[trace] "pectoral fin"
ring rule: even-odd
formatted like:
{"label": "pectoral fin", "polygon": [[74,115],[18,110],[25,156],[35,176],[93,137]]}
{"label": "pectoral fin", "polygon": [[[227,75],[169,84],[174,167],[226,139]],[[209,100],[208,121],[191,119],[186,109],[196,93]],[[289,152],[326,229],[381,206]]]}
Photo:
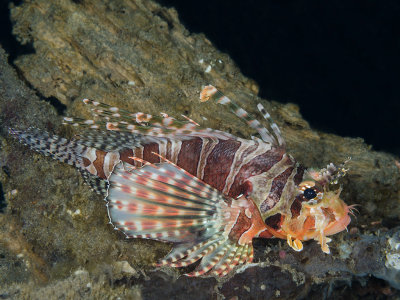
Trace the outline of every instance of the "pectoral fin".
{"label": "pectoral fin", "polygon": [[178,267],[187,266],[201,259],[203,260],[192,273],[186,274],[190,276],[211,275],[224,276],[237,265],[252,261],[253,255],[252,238],[265,227],[261,228],[263,223],[258,213],[249,214],[249,207],[254,211],[255,205],[247,199],[235,200],[230,198],[170,162],[158,164],[147,164],[140,168],[126,171],[122,164],[117,165],[109,178],[110,185],[107,198],[109,214],[111,221],[115,227],[123,231],[130,238],[146,238],[175,243],[174,247],[170,253],[158,263],[158,266],[167,266]]}

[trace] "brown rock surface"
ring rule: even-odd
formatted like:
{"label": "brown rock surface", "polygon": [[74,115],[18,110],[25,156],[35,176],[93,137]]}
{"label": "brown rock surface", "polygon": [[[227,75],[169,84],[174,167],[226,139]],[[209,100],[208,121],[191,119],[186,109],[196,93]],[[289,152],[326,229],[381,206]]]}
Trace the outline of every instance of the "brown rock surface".
{"label": "brown rock surface", "polygon": [[[335,295],[351,291],[346,284],[356,277],[361,281],[367,281],[367,273],[385,279],[393,286],[399,288],[397,236],[399,221],[399,189],[400,171],[393,156],[373,151],[360,139],[345,138],[312,130],[301,117],[296,106],[267,102],[257,97],[258,84],[243,76],[228,56],[219,52],[203,35],[191,34],[180,24],[175,10],[165,8],[152,1],[51,1],[35,0],[11,8],[15,36],[22,43],[32,43],[36,53],[18,57],[12,66],[8,65],[5,53],[1,50],[0,97],[1,143],[0,163],[6,170],[0,176],[7,208],[0,215],[0,263],[0,297],[90,297],[94,299],[116,297],[147,298],[170,297],[183,298],[195,294],[204,299],[223,297],[255,298],[266,297],[289,298],[310,296]],[[67,107],[65,114],[86,117],[90,114],[80,100],[90,98],[135,111],[142,111],[157,114],[161,111],[174,116],[187,115],[204,126],[225,130],[244,137],[254,134],[231,114],[212,103],[199,104],[198,97],[201,87],[211,82],[239,102],[245,109],[256,114],[256,103],[262,102],[280,126],[289,146],[289,152],[306,166],[322,167],[331,162],[339,163],[352,156],[349,174],[342,182],[344,188],[343,197],[348,204],[359,203],[360,213],[350,226],[354,228],[352,234],[344,232],[333,237],[331,256],[324,255],[315,242],[306,242],[304,252],[294,253],[281,240],[256,241],[256,265],[220,282],[213,279],[177,277],[178,271],[169,269],[154,271],[150,264],[168,252],[168,245],[151,241],[126,240],[108,224],[104,202],[85,185],[77,172],[71,168],[36,154],[9,138],[6,128],[35,126],[60,135],[70,135],[70,130],[60,126],[62,118],[46,99],[55,99]],[[389,289],[384,282],[370,280],[378,294]],[[359,296],[362,289],[352,288],[351,293]],[[42,284],[39,290],[34,282]]]}

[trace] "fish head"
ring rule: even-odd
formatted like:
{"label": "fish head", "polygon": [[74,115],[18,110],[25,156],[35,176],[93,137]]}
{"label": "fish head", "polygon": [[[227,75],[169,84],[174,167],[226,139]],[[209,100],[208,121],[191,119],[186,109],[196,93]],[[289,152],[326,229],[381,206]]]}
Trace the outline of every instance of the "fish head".
{"label": "fish head", "polygon": [[268,232],[261,233],[259,237],[267,237],[271,234],[276,237],[286,239],[288,244],[296,251],[301,251],[303,247],[301,241],[306,241],[312,239],[316,240],[321,246],[322,251],[326,253],[330,253],[328,244],[331,239],[327,237],[347,229],[350,222],[354,210],[354,206],[348,205],[342,200],[340,196],[342,188],[330,189],[330,186],[337,183],[338,178],[343,176],[347,170],[340,166],[335,168],[332,163],[328,167],[319,171],[310,170],[305,173],[303,180],[292,192],[291,197],[287,197],[278,207],[264,213],[265,221]]}

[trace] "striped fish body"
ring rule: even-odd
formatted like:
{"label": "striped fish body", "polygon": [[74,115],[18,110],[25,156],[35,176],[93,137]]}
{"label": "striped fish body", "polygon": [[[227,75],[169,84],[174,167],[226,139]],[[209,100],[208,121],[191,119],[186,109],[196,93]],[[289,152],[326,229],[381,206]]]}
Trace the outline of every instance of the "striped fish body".
{"label": "striped fish body", "polygon": [[[181,140],[166,138],[158,138],[152,137],[152,141],[131,149],[124,149],[120,151],[104,151],[89,147],[82,156],[82,166],[86,171],[103,179],[107,179],[111,173],[115,165],[120,161],[124,162],[136,167],[142,167],[143,163],[136,158],[142,159],[151,163],[162,163],[160,156],[167,159],[221,192],[233,198],[243,195],[251,198],[260,210],[262,219],[269,225],[280,229],[282,210],[289,212],[296,217],[300,212],[303,199],[297,196],[297,187],[303,180],[304,168],[296,163],[294,159],[286,153],[284,148],[273,146],[260,140],[230,139],[225,139],[210,137],[199,137]],[[262,237],[268,238],[274,236],[268,231],[262,232]],[[101,184],[95,182],[91,184],[94,189],[98,189]],[[105,187],[99,192],[104,194]]]}
{"label": "striped fish body", "polygon": [[10,132],[25,144],[45,155],[77,167],[94,190],[101,194],[106,195],[106,180],[119,160],[139,168],[143,165],[137,158],[152,163],[160,163],[163,157],[215,188],[224,194],[234,198],[240,195],[251,196],[264,215],[281,200],[287,201],[282,195],[285,186],[298,185],[302,178],[303,169],[297,165],[293,158],[286,154],[284,149],[280,147],[275,147],[260,140],[230,139],[226,139],[211,137],[179,138],[135,136],[135,147],[126,148],[122,145],[117,146],[122,149],[116,151],[99,149],[92,146],[96,144],[101,148],[102,137],[98,136],[95,142],[88,142],[83,139],[70,141],[63,138],[33,129],[25,131],[10,130]]}
{"label": "striped fish body", "polygon": [[153,138],[153,142],[147,143],[131,149],[123,149],[119,151],[103,151],[89,146],[82,155],[82,168],[90,173],[106,180],[116,164],[121,161],[140,168],[143,164],[135,158],[139,158],[151,163],[161,163],[163,157],[220,191],[224,194],[234,198],[242,194],[247,196],[251,194],[253,199],[265,212],[274,206],[280,200],[284,188],[288,180],[292,180],[297,185],[301,182],[303,171],[302,167],[297,168],[295,160],[286,154],[283,148],[273,147],[261,141],[238,139],[234,140],[230,139],[225,140],[211,137],[196,138],[181,140],[166,138]]}
{"label": "striped fish body", "polygon": [[[86,148],[81,157],[80,168],[102,179],[101,183],[96,181],[88,183],[101,194],[105,194],[104,181],[109,177],[116,164],[121,161],[138,168],[142,167],[143,163],[139,159],[152,163],[161,163],[163,157],[228,196],[234,198],[243,195],[252,199],[259,209],[263,220],[269,225],[277,229],[281,227],[281,218],[282,212],[290,212],[294,217],[299,215],[304,199],[297,195],[297,186],[303,181],[304,169],[281,147],[275,147],[260,140],[230,139],[223,139],[211,137],[199,137],[181,140],[166,138],[158,138],[152,137],[151,142],[129,149],[123,149],[119,151],[105,151],[90,147]],[[261,235],[266,238],[274,236],[268,230]]]}
{"label": "striped fish body", "polygon": [[[25,131],[9,129],[12,135],[35,150],[76,167],[95,191],[107,197],[110,218],[115,227],[121,230],[129,237],[149,238],[179,244],[160,264],[178,267],[188,265],[202,258],[202,262],[191,275],[211,274],[221,276],[226,275],[234,266],[252,261],[252,248],[251,241],[253,237],[275,237],[286,239],[289,246],[299,252],[303,247],[301,240],[315,239],[320,243],[323,251],[329,253],[327,236],[342,231],[349,224],[351,209],[339,197],[340,192],[328,192],[328,184],[345,173],[344,167],[331,165],[320,171],[307,171],[286,153],[284,141],[277,126],[263,108],[258,107],[270,124],[269,130],[212,86],[207,86],[202,93],[201,100],[212,99],[227,106],[260,134],[261,138],[246,140],[218,130],[198,128],[198,124],[191,120],[179,121],[166,115],[160,117],[139,113],[134,114],[108,105],[85,99],[85,103],[93,106],[94,115],[102,117],[100,121],[65,118],[66,123],[94,130],[85,132],[77,139],[71,141],[32,129]],[[99,131],[103,126],[106,131]]]}

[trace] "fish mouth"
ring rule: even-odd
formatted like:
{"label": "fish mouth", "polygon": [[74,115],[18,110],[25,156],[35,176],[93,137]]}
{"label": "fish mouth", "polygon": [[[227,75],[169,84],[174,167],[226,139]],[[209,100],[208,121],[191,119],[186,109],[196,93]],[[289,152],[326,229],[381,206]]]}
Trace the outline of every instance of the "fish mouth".
{"label": "fish mouth", "polygon": [[324,195],[321,199],[313,201],[303,202],[299,214],[294,217],[290,214],[285,214],[282,218],[279,224],[279,228],[266,225],[266,230],[260,233],[259,237],[269,238],[272,236],[282,239],[286,239],[289,246],[296,251],[300,251],[303,249],[301,241],[305,241],[315,239],[321,246],[323,253],[330,253],[328,243],[332,240],[326,236],[333,235],[347,229],[347,227],[351,221],[350,215],[354,215],[354,205],[348,205],[340,198],[341,188],[335,191],[324,191]]}

